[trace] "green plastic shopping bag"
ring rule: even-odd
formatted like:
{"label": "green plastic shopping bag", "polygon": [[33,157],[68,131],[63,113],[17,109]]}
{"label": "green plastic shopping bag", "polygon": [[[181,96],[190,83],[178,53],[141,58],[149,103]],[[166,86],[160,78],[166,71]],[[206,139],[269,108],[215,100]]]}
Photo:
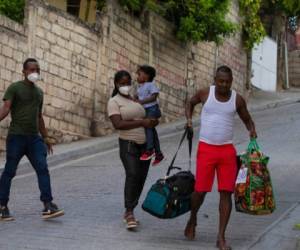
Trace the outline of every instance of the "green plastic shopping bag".
{"label": "green plastic shopping bag", "polygon": [[273,189],[271,179],[270,173],[267,167],[269,157],[265,156],[260,149],[257,143],[256,139],[251,139],[248,146],[247,150],[244,154],[240,155],[241,166],[239,170],[236,182],[235,191],[235,205],[236,211],[254,215],[267,214],[272,213],[275,209],[275,202]]}

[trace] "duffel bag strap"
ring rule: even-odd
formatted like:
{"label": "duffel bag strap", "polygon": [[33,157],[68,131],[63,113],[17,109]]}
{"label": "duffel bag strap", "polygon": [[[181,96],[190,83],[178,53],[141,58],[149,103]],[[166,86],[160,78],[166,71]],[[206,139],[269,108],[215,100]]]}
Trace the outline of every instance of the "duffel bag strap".
{"label": "duffel bag strap", "polygon": [[181,169],[177,167],[173,167],[174,163],[178,153],[179,149],[180,149],[183,142],[186,136],[187,136],[189,144],[189,170],[191,170],[191,160],[192,144],[192,140],[193,134],[192,129],[186,128],[182,137],[180,141],[179,145],[175,154],[167,171],[166,177],[169,176],[171,170],[174,169],[179,169],[179,170]]}
{"label": "duffel bag strap", "polygon": [[186,128],[187,134],[188,143],[189,157],[189,169],[187,170],[191,171],[191,161],[192,145],[193,133],[193,129],[191,128]]}

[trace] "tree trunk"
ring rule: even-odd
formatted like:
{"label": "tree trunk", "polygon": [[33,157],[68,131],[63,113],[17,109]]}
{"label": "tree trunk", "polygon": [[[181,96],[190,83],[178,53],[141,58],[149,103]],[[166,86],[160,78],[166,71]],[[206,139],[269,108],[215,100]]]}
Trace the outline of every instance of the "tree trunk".
{"label": "tree trunk", "polygon": [[284,88],[285,84],[285,67],[284,62],[285,64],[284,55],[284,39],[285,35],[282,33],[280,33],[278,39],[278,51],[277,68],[277,87],[280,89]]}
{"label": "tree trunk", "polygon": [[252,52],[251,50],[247,50],[247,61],[246,78],[246,89],[247,91],[251,90],[251,86],[252,70]]}
{"label": "tree trunk", "polygon": [[278,52],[277,59],[277,89],[281,89],[285,88],[286,84],[285,77],[285,54],[284,56],[285,50],[284,44],[286,41],[286,29],[287,17],[282,15],[277,15],[276,17],[276,21],[274,22],[274,26],[273,26],[275,34],[277,35]]}

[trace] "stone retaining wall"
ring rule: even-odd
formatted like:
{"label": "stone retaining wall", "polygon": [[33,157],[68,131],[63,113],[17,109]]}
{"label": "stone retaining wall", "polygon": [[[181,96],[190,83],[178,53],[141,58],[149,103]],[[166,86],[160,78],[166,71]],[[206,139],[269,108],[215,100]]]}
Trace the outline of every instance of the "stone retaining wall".
{"label": "stone retaining wall", "polygon": [[[106,115],[106,105],[113,88],[113,74],[120,69],[127,69],[134,77],[138,64],[152,64],[157,70],[157,76],[156,81],[161,91],[159,100],[163,113],[163,122],[169,122],[183,116],[185,99],[197,90],[212,83],[215,68],[223,63],[232,67],[234,74],[234,88],[244,94],[245,90],[246,62],[246,54],[242,47],[240,33],[224,42],[219,48],[213,43],[201,43],[189,45],[183,44],[175,38],[172,25],[158,15],[151,13],[138,18],[131,16],[120,8],[115,1],[108,1],[106,12],[98,15],[96,25],[91,26],[68,14],[49,5],[41,0],[28,0],[26,10],[24,24],[20,25],[3,16],[0,16],[0,93],[1,97],[10,83],[22,79],[22,62],[28,57],[34,57],[40,62],[41,68],[42,81],[38,83],[45,92],[44,113],[46,125],[54,136],[61,142],[71,141],[83,137],[104,135],[113,131]],[[4,150],[4,141],[9,123],[9,118],[0,123],[0,150]],[[233,1],[230,16],[231,20],[239,21],[237,2]]]}

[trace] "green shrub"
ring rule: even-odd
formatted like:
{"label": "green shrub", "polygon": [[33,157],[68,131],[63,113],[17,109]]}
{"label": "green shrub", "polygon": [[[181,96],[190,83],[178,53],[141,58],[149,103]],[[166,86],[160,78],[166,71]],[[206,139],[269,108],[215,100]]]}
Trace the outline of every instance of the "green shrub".
{"label": "green shrub", "polygon": [[24,18],[24,14],[25,0],[1,0],[0,3],[0,14],[4,15],[8,17],[17,22],[22,23]]}
{"label": "green shrub", "polygon": [[[206,41],[211,41],[220,42],[224,36],[232,34],[236,30],[237,25],[227,20],[226,16],[229,10],[231,0],[184,0],[186,1],[178,0],[119,0],[119,4],[127,11],[137,16],[145,10],[151,10],[161,15],[173,23],[174,22],[176,35],[178,39],[184,42],[193,41],[191,42]],[[105,0],[98,0],[98,6],[103,8]]]}

